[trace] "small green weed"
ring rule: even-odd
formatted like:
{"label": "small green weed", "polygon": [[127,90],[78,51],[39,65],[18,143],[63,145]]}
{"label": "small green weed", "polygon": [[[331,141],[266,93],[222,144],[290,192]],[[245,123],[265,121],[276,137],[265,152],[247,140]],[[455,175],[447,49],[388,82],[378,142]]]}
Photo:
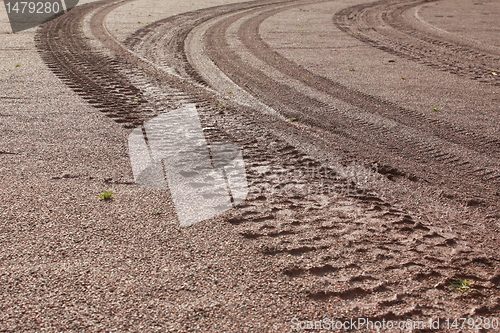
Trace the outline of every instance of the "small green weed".
{"label": "small green weed", "polygon": [[21,65],[22,64],[19,63],[15,64],[15,67],[20,67]]}
{"label": "small green weed", "polygon": [[105,191],[99,195],[98,198],[101,200],[110,200],[114,198],[113,192],[111,191]]}
{"label": "small green weed", "polygon": [[224,108],[227,106],[224,104],[219,104],[215,107],[220,108]]}
{"label": "small green weed", "polygon": [[292,117],[288,119],[292,122],[294,122],[298,120],[298,119],[294,117]]}
{"label": "small green weed", "polygon": [[355,68],[353,67],[351,67],[347,70],[350,71],[355,71]]}
{"label": "small green weed", "polygon": [[432,110],[435,111],[440,111],[441,109],[441,107],[437,106],[432,107]]}
{"label": "small green weed", "polygon": [[474,282],[469,280],[458,278],[457,279],[451,282],[450,283],[450,288],[456,291],[463,293],[467,293],[473,290],[472,286]]}
{"label": "small green weed", "polygon": [[359,31],[358,31],[353,32],[357,35],[361,35],[362,33]]}

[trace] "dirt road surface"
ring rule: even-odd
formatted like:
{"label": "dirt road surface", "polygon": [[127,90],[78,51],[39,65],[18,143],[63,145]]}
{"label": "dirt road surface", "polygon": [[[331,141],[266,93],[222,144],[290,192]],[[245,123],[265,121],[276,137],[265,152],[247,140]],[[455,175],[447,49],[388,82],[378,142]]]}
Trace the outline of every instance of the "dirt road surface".
{"label": "dirt road surface", "polygon": [[[500,210],[500,32],[500,4],[494,1],[448,0],[431,1],[359,0],[315,1],[304,0],[235,2],[217,1],[171,2],[160,0],[83,2],[68,13],[41,26],[12,35],[5,12],[0,11],[0,125],[2,133],[0,140],[0,332],[40,331],[227,332],[350,331],[346,328],[331,328],[334,320],[369,319],[376,322],[413,323],[407,330],[383,326],[384,332],[482,332],[498,325],[500,304],[500,266],[498,253]],[[241,148],[249,189],[246,200],[220,215],[186,228],[180,227],[170,189],[147,189],[135,184],[127,138],[133,130],[149,120],[189,104],[196,105],[207,143],[230,142]],[[103,191],[113,191],[114,199],[108,201],[97,199]],[[477,321],[462,326],[458,318],[473,318]],[[378,327],[350,327],[368,333]]]}

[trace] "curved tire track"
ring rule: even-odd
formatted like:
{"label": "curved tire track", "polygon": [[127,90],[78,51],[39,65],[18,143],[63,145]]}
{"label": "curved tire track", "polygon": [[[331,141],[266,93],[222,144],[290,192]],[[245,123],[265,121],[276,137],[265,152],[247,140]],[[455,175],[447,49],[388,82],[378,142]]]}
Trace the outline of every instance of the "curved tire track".
{"label": "curved tire track", "polygon": [[491,70],[497,67],[500,60],[500,55],[492,50],[488,53],[486,50],[471,47],[470,43],[461,42],[455,38],[441,39],[422,29],[418,29],[419,24],[411,24],[410,19],[416,20],[412,12],[416,8],[439,0],[427,1],[405,1],[384,0],[369,4],[359,5],[347,8],[335,14],[334,22],[339,29],[366,43],[381,50],[425,64],[437,69],[445,71],[485,83],[500,86],[500,77],[491,74]]}
{"label": "curved tire track", "polygon": [[[485,136],[466,128],[461,128],[441,120],[432,118],[415,110],[410,110],[350,88],[321,76],[312,73],[293,61],[282,56],[270,48],[262,39],[257,30],[264,20],[291,7],[289,5],[275,9],[259,9],[231,16],[213,25],[207,32],[206,42],[207,52],[212,60],[231,79],[288,117],[298,117],[302,122],[355,139],[366,149],[382,154],[386,150],[399,155],[415,164],[424,164],[432,167],[433,172],[439,173],[444,182],[450,181],[456,184],[469,182],[466,189],[479,195],[484,191],[492,192],[500,186],[500,142],[498,138]],[[328,97],[336,98],[356,107],[358,110],[343,110],[335,108],[300,91],[290,90],[291,86],[274,80],[268,75],[242,61],[227,41],[226,30],[239,20],[238,36],[243,44],[253,55],[284,75],[318,91]],[[360,156],[368,159],[374,155],[356,151]],[[425,179],[426,175],[421,172],[416,175]],[[410,168],[409,174],[419,172]],[[379,149],[380,144],[384,145],[384,150]],[[447,169],[441,168],[446,163]],[[384,164],[392,162],[384,160]]]}
{"label": "curved tire track", "polygon": [[97,2],[77,7],[73,10],[41,26],[36,35],[36,44],[42,58],[54,73],[85,100],[119,123],[123,123],[125,127],[132,128],[141,124],[146,118],[146,112],[140,107],[146,102],[143,95],[119,70],[124,67],[117,60],[95,52],[88,44],[81,28],[82,22],[86,15],[100,7],[107,6],[114,1]]}
{"label": "curved tire track", "polygon": [[[354,311],[362,308],[368,316],[387,318],[446,315],[451,310],[461,314],[495,313],[500,307],[493,296],[499,291],[482,287],[481,306],[474,307],[456,300],[432,306],[437,294],[446,298],[447,285],[456,273],[468,276],[485,286],[495,282],[497,261],[488,259],[480,250],[468,248],[467,230],[462,237],[445,231],[448,226],[439,226],[424,220],[417,220],[392,206],[375,195],[357,195],[355,190],[349,194],[361,200],[363,213],[357,216],[355,207],[346,208],[336,201],[325,203],[334,197],[328,190],[347,182],[340,177],[332,179],[337,171],[329,169],[320,177],[294,179],[293,175],[317,162],[288,146],[263,149],[257,146],[274,141],[267,138],[257,144],[249,140],[246,144],[246,158],[250,158],[249,179],[253,191],[251,199],[241,205],[229,222],[282,269],[283,274],[305,287],[304,292],[310,299],[320,302],[335,300],[337,306]],[[407,109],[341,85],[309,72],[273,51],[258,35],[259,26],[269,16],[305,3],[298,2],[227,11],[222,7],[217,15],[210,9],[204,10],[206,17],[193,19],[192,13],[169,18],[137,32],[128,42],[130,47],[155,63],[171,66],[182,77],[206,84],[203,73],[197,73],[186,55],[185,39],[192,30],[213,18],[213,22],[205,31],[204,49],[215,64],[236,83],[287,117],[298,116],[301,122],[344,138],[347,143],[357,142],[360,147],[350,149],[363,157],[362,149],[391,154],[400,154],[414,162],[420,160],[437,168],[455,168],[459,171],[453,177],[440,170],[441,181],[452,179],[457,184],[465,184],[466,191],[478,185],[477,196],[482,191],[491,191],[489,182],[498,178],[497,168],[478,170],[481,163],[465,161],[479,158],[483,162],[498,165],[498,148],[493,139]],[[227,32],[239,19],[238,38],[252,54],[278,71],[326,95],[341,99],[355,106],[357,110],[340,110],[276,80],[243,61],[232,48]],[[298,192],[280,196],[279,189],[322,183],[315,197],[309,198]],[[250,121],[242,116],[234,125],[240,127],[239,136],[262,136],[255,127],[241,125]],[[278,192],[272,195],[254,190],[265,185]],[[399,175],[396,169],[386,168],[383,172]],[[370,312],[366,307],[380,307],[378,311]],[[374,142],[383,144],[383,149],[373,147]],[[427,304],[418,309],[413,305],[423,302]],[[415,128],[415,123],[422,124],[422,128]],[[408,278],[401,280],[401,271]],[[450,257],[451,248],[457,249]],[[471,155],[464,157],[464,151]]]}
{"label": "curved tire track", "polygon": [[[39,39],[42,55],[57,74],[83,96],[96,101],[95,105],[132,127],[150,115],[135,102],[140,93],[119,70],[126,68],[123,62],[139,68],[173,89],[184,98],[196,101],[203,121],[214,125],[207,128],[207,137],[218,141],[224,135],[243,146],[252,190],[248,200],[239,206],[228,220],[242,236],[252,242],[298,286],[306,286],[301,292],[318,303],[336,299],[335,307],[345,307],[351,315],[362,310],[367,317],[404,318],[409,316],[466,315],[495,313],[500,307],[496,297],[500,292],[495,285],[499,279],[498,260],[488,259],[488,245],[483,249],[471,249],[471,233],[453,234],[425,219],[416,219],[369,192],[363,194],[350,185],[351,181],[336,170],[328,168],[267,132],[251,109],[229,104],[222,111],[213,106],[226,101],[205,86],[202,76],[188,63],[184,48],[184,39],[193,28],[211,19],[228,14],[207,31],[208,52],[216,63],[235,81],[286,115],[300,115],[302,122],[363,145],[356,151],[362,157],[362,151],[368,147],[375,153],[402,154],[414,161],[418,158],[430,158],[437,168],[448,162],[458,168],[461,176],[472,170],[461,157],[446,151],[427,137],[428,132],[411,128],[411,121],[419,120],[425,123],[425,129],[447,145],[466,146],[475,158],[493,150],[486,144],[474,146],[476,138],[464,138],[448,124],[438,124],[423,117],[416,119],[412,112],[305,71],[289,60],[272,51],[257,34],[258,26],[271,14],[302,3],[274,4],[268,1],[217,7],[185,14],[163,20],[137,32],[128,42],[129,47],[145,50],[140,54],[127,51],[107,32],[103,24],[106,14],[120,4],[108,2],[79,7],[72,17],[63,17],[42,27]],[[356,111],[340,110],[273,80],[241,61],[230,48],[225,35],[220,34],[235,22],[235,18],[247,19],[238,29],[239,37],[256,56],[270,64],[276,59],[281,62],[273,68],[294,78],[308,78],[306,86],[356,105]],[[463,299],[446,300],[448,295],[447,284],[458,275],[474,278],[478,282],[479,294],[473,306]],[[120,62],[93,52],[83,40],[79,28],[84,16],[94,10],[98,10],[91,20],[93,32],[107,47],[115,52]],[[223,134],[216,122],[221,119],[220,112],[234,118]],[[306,198],[299,189],[318,184],[317,191]],[[175,64],[176,75],[160,67],[165,64]],[[483,176],[479,175],[463,180],[468,187]],[[310,167],[320,168],[313,176],[305,174]],[[270,120],[267,125],[289,129]],[[375,149],[372,142],[381,142],[384,147]],[[426,305],[418,309],[413,306],[423,300]],[[115,90],[127,88],[130,93],[125,95]],[[287,186],[298,189],[297,193],[287,192]],[[407,132],[399,130],[400,124],[406,124]],[[445,299],[439,304],[432,304],[436,298]],[[115,104],[102,104],[109,99]],[[349,196],[336,196],[339,191]],[[374,108],[372,116],[366,108]],[[411,152],[420,147],[422,152]]]}

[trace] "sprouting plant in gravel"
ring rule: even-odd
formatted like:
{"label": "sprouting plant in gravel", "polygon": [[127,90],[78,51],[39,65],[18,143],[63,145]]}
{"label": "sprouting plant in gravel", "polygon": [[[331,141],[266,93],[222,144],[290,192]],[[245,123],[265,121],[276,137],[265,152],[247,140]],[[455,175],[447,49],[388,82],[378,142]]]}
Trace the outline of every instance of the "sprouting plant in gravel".
{"label": "sprouting plant in gravel", "polygon": [[17,63],[16,62],[15,67],[19,67],[22,65],[19,63]]}
{"label": "sprouting plant in gravel", "polygon": [[220,108],[224,108],[227,106],[224,104],[219,104],[215,107]]}
{"label": "sprouting plant in gravel", "polygon": [[467,293],[473,290],[472,286],[473,284],[473,282],[469,280],[458,278],[455,280],[450,282],[450,288],[456,291],[463,293]]}
{"label": "sprouting plant in gravel", "polygon": [[355,71],[355,68],[353,67],[351,67],[347,70],[350,71]]}
{"label": "sprouting plant in gravel", "polygon": [[353,32],[357,35],[361,35],[362,33],[359,31],[358,31]]}
{"label": "sprouting plant in gravel", "polygon": [[158,215],[162,214],[162,210],[160,209],[158,209],[153,212],[154,215]]}
{"label": "sprouting plant in gravel", "polygon": [[435,111],[440,111],[441,109],[441,107],[437,106],[432,107],[432,110]]}
{"label": "sprouting plant in gravel", "polygon": [[404,80],[408,79],[404,76],[401,76],[400,79]]}
{"label": "sprouting plant in gravel", "polygon": [[110,200],[114,198],[113,192],[111,191],[105,191],[99,195],[98,198],[101,200]]}
{"label": "sprouting plant in gravel", "polygon": [[226,93],[231,94],[233,93],[233,91],[229,91]]}
{"label": "sprouting plant in gravel", "polygon": [[136,102],[137,102],[141,100],[142,99],[138,97],[133,100]]}
{"label": "sprouting plant in gravel", "polygon": [[292,117],[288,119],[292,122],[294,122],[298,120],[296,117]]}
{"label": "sprouting plant in gravel", "polygon": [[5,31],[5,34],[10,34],[12,32],[8,31]]}

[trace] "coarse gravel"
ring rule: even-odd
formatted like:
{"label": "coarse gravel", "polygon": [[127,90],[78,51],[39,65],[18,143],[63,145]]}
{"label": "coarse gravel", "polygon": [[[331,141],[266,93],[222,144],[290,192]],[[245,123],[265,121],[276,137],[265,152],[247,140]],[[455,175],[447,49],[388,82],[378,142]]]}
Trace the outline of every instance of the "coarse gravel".
{"label": "coarse gravel", "polygon": [[[293,261],[293,255],[285,254],[281,262],[266,255],[226,221],[233,216],[230,212],[187,228],[179,227],[168,191],[143,189],[133,184],[127,141],[130,132],[88,104],[52,73],[40,58],[34,42],[35,28],[12,34],[5,13],[0,11],[0,199],[0,332],[110,332],[290,332],[292,319],[343,318],[346,310],[334,299],[328,302],[313,301],[305,296],[309,281],[297,282],[283,274],[282,262]],[[468,107],[469,100],[460,99],[453,90],[446,94],[424,88],[455,79],[446,73],[427,74],[423,66],[404,60],[388,63],[392,58],[381,52],[370,52],[369,62],[364,56],[368,47],[358,42],[355,47],[330,50],[313,49],[308,53],[287,48],[285,44],[322,43],[309,40],[294,29],[328,35],[333,26],[326,14],[321,17],[330,27],[326,30],[313,14],[282,13],[264,22],[261,35],[283,55],[296,59],[305,67],[394,102],[428,110],[432,105],[444,105],[443,114]],[[157,0],[138,0],[119,7],[108,16],[106,26],[122,42],[135,31],[159,19],[197,9],[230,3],[225,1],[196,0],[185,2]],[[339,205],[350,215],[354,209],[362,222],[366,210],[348,199],[339,199]],[[477,102],[485,87],[467,83],[470,100]],[[114,191],[114,200],[105,201],[97,198],[104,191]],[[286,39],[275,32],[275,25],[288,32]],[[487,101],[473,107],[491,108],[493,102]],[[313,60],[321,51],[323,63]],[[287,15],[301,18],[292,24]],[[347,71],[350,66],[357,67],[354,73]],[[305,9],[314,12],[316,4]]]}

